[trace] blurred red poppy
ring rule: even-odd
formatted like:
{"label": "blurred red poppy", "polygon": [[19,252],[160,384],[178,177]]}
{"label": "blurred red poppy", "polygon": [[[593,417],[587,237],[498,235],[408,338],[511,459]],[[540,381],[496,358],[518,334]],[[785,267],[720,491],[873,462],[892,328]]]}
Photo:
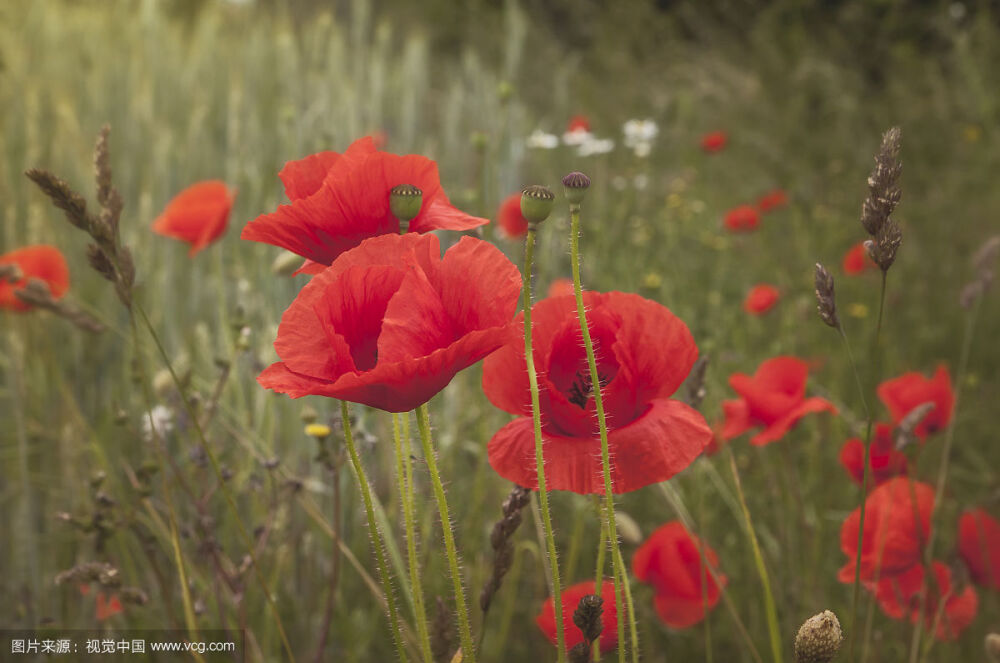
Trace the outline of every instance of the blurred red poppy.
{"label": "blurred red poppy", "polygon": [[[565,646],[567,650],[584,641],[583,632],[573,623],[573,614],[582,598],[588,595],[596,594],[596,583],[591,580],[578,583],[563,589],[561,596]],[[613,582],[609,579],[602,581],[600,595],[603,600],[603,612],[601,616],[603,628],[598,640],[601,652],[605,653],[615,649],[617,642],[617,612]],[[557,638],[554,605],[554,600],[550,596],[544,603],[540,612],[536,617],[536,624],[554,646],[557,642]]]}
{"label": "blurred red poppy", "polygon": [[925,403],[931,403],[935,406],[923,418],[914,430],[914,434],[922,440],[930,434],[945,428],[951,419],[954,402],[954,396],[949,372],[946,366],[940,365],[931,379],[917,372],[909,372],[880,384],[877,390],[878,396],[890,411],[894,423],[898,423],[915,408]]}
{"label": "blurred red poppy", "polygon": [[757,202],[757,208],[760,212],[765,213],[787,205],[788,201],[788,195],[783,189],[775,189],[760,197]]}
{"label": "blurred red poppy", "polygon": [[725,439],[732,439],[754,428],[764,427],[749,440],[754,445],[764,445],[779,440],[805,415],[824,411],[836,414],[837,408],[827,400],[817,397],[805,398],[805,391],[809,368],[806,362],[795,357],[782,356],[763,361],[753,376],[738,373],[730,376],[729,383],[741,398],[722,402],[725,419],[722,435]]}
{"label": "blurred red poppy", "polygon": [[16,265],[20,278],[12,281],[0,277],[0,309],[22,312],[30,311],[33,307],[20,299],[15,293],[27,285],[29,279],[37,279],[46,283],[54,300],[61,298],[69,288],[69,270],[64,257],[58,249],[49,245],[35,245],[21,248],[0,255],[0,265]]}
{"label": "blurred red poppy", "polygon": [[419,155],[402,156],[378,151],[372,138],[366,137],[353,142],[343,154],[327,151],[287,163],[279,174],[291,203],[279,206],[277,211],[259,216],[244,227],[241,238],[282,247],[307,259],[299,273],[317,274],[343,253],[371,237],[399,233],[399,222],[390,211],[390,190],[398,185],[409,184],[422,190],[422,205],[419,214],[409,222],[408,231],[422,234],[434,230],[467,230],[486,224],[488,220],[471,216],[452,206],[441,186],[436,162]]}
{"label": "blurred red poppy", "polygon": [[926,574],[923,564],[915,564],[903,573],[880,580],[875,590],[875,595],[882,610],[893,619],[906,619],[915,624],[922,614],[925,627],[939,640],[954,640],[974,621],[978,608],[978,598],[973,587],[967,584],[964,588],[955,587],[950,569],[942,562],[936,561],[932,563],[932,577],[924,584]]}
{"label": "blurred red poppy", "polygon": [[[688,466],[711,440],[711,432],[702,415],[682,402],[670,398],[688,375],[699,353],[688,327],[662,305],[633,294],[584,292],[583,296],[597,362],[608,428],[613,492],[624,493],[668,479]],[[548,488],[585,494],[604,492],[598,425],[589,370],[573,297],[566,296],[542,300],[532,308],[535,363],[538,377]],[[534,490],[537,486],[535,447],[523,339],[523,313],[515,321],[517,331],[503,347],[484,361],[483,387],[492,404],[519,417],[498,431],[487,446],[491,465],[503,477]]]}
{"label": "blurred red poppy", "polygon": [[[907,473],[907,456],[895,449],[892,437],[892,428],[889,424],[878,423],[875,428],[869,455],[869,486],[880,484],[892,477]],[[863,441],[857,437],[846,441],[840,452],[840,462],[854,481],[860,485],[863,480],[865,450]]]}
{"label": "blurred red poppy", "polygon": [[972,579],[980,585],[1000,591],[1000,522],[993,518],[983,509],[974,509],[963,514],[959,521],[959,535],[958,546],[960,554],[967,564]]}
{"label": "blurred red poppy", "polygon": [[518,238],[523,236],[527,233],[528,227],[528,222],[521,213],[521,202],[522,194],[519,192],[510,195],[502,202],[497,214],[498,225],[504,237],[509,238]]}
{"label": "blurred red poppy", "polygon": [[743,310],[754,315],[761,315],[769,311],[773,308],[780,298],[780,291],[775,287],[769,284],[758,284],[751,288],[743,302]]}
{"label": "blurred red poppy", "polygon": [[547,292],[547,297],[575,296],[574,284],[571,278],[558,278],[552,281]]}
{"label": "blurred red poppy", "polygon": [[262,386],[297,398],[308,394],[322,395],[360,403],[392,412],[406,412],[424,403],[445,387],[457,372],[477,362],[508,340],[521,286],[520,272],[494,245],[465,236],[442,257],[436,235],[406,234],[375,237],[344,253],[306,285],[283,315],[274,347],[282,361],[271,365],[257,379]]}
{"label": "blurred red poppy", "polygon": [[728,141],[728,136],[726,132],[720,131],[713,131],[703,135],[700,142],[702,150],[708,153],[713,153],[721,151],[726,145]]}
{"label": "blurred red poppy", "polygon": [[[715,551],[690,534],[681,522],[673,521],[662,526],[650,535],[633,556],[632,565],[634,575],[641,581],[653,586],[655,590],[654,604],[658,614],[665,624],[674,628],[685,628],[700,622],[719,601],[721,590],[719,585],[705,567],[703,557],[707,560],[709,567],[715,571],[718,567],[718,559]],[[724,575],[718,574],[722,587],[728,581]]]}
{"label": "blurred red poppy", "polygon": [[[869,582],[901,573],[913,565],[921,563],[924,547],[930,532],[930,517],[934,502],[934,489],[927,484],[904,477],[893,477],[875,488],[867,497],[860,577],[862,581]],[[860,507],[854,509],[844,522],[841,529],[841,548],[848,560],[837,576],[842,583],[853,583],[856,569],[860,515]]]}
{"label": "blurred red poppy", "polygon": [[100,622],[122,612],[123,608],[119,598],[116,594],[112,594],[109,599],[104,592],[98,592],[96,598],[96,617]]}
{"label": "blurred red poppy", "polygon": [[845,274],[850,275],[857,275],[869,270],[877,269],[877,266],[869,255],[864,242],[859,242],[850,248],[845,254],[842,261],[842,268]]}
{"label": "blurred red poppy", "polygon": [[226,230],[231,209],[235,196],[235,190],[230,190],[223,181],[210,180],[196,183],[177,194],[168,204],[160,216],[153,221],[152,230],[159,234],[186,242],[191,245],[189,255],[193,256],[223,235]]}
{"label": "blurred red poppy", "polygon": [[754,230],[759,226],[760,220],[760,216],[758,211],[755,207],[748,205],[742,205],[729,210],[725,215],[724,224],[727,229],[732,232],[746,232]]}
{"label": "blurred red poppy", "polygon": [[571,117],[567,125],[566,133],[585,132],[591,132],[591,125],[589,120],[590,119],[583,115],[578,114]]}

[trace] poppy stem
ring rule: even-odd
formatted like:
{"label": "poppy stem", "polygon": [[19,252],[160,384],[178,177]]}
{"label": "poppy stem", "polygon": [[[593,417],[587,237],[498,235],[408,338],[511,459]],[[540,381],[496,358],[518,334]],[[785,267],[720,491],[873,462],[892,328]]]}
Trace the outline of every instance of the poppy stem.
{"label": "poppy stem", "polygon": [[345,443],[354,473],[362,495],[379,574],[386,600],[393,640],[398,659],[403,663],[407,663],[408,659],[402,642],[398,611],[383,547],[381,535],[376,522],[371,489],[357,451],[351,429],[349,409],[346,401],[341,401],[341,414]]}
{"label": "poppy stem", "polygon": [[774,663],[782,663],[782,643],[775,604],[768,574],[746,501],[734,455],[731,449],[727,444],[726,449],[728,454],[730,465],[747,529],[748,537],[750,541],[755,563],[764,593],[764,601],[773,659]]}
{"label": "poppy stem", "polygon": [[[605,557],[605,552],[607,545],[607,530],[603,517],[604,509],[599,496],[594,495],[594,505],[600,523],[599,546],[598,544],[595,584],[595,594],[602,597],[602,585],[604,577]],[[593,661],[600,661],[600,652],[599,639],[593,643]]]}
{"label": "poppy stem", "polygon": [[[855,562],[856,566],[853,588],[852,606],[849,630],[850,643],[847,660],[854,662],[855,658],[856,629],[860,587],[861,564],[868,489],[867,484],[871,442],[874,419],[862,389],[861,395],[867,417],[862,473],[862,490],[860,506],[857,550]],[[879,346],[885,306],[887,271],[882,270],[878,318],[872,345],[872,391],[878,382],[879,370]],[[842,336],[846,342],[846,334],[838,324]],[[849,357],[853,366],[855,366],[848,344]]]}
{"label": "poppy stem", "polygon": [[531,282],[534,252],[537,230],[534,224],[530,224],[526,235],[525,254],[525,265],[522,276],[525,352],[526,366],[530,387],[535,444],[536,468],[538,484],[538,499],[546,541],[547,555],[552,581],[552,589],[557,641],[557,656],[560,663],[566,660],[566,652],[560,575],[554,536],[549,507],[548,493],[545,475],[541,422],[540,397],[532,346],[532,330],[531,311],[532,305]]}
{"label": "poppy stem", "polygon": [[425,663],[433,663],[433,659],[427,622],[425,605],[416,547],[416,534],[414,524],[413,501],[412,465],[409,453],[403,450],[403,439],[405,438],[409,447],[409,436],[408,413],[392,413],[394,445],[397,463],[397,471],[398,487],[403,514],[407,549],[410,583],[412,589],[414,614],[421,653]]}
{"label": "poppy stem", "polygon": [[425,459],[431,479],[441,521],[446,553],[453,582],[462,654],[462,660],[471,663],[475,663],[475,648],[465,599],[459,562],[447,501],[437,464],[432,442],[429,417],[427,405],[423,404],[415,410]]}
{"label": "poppy stem", "polygon": [[[936,531],[934,523],[946,487],[951,449],[953,445],[954,432],[961,395],[969,360],[974,332],[983,297],[979,296],[975,301],[967,317],[966,322],[958,367],[955,378],[954,398],[951,415],[947,426],[938,475],[935,497],[930,519],[930,530],[925,555],[925,567],[929,569],[933,558],[933,549]],[[931,638],[925,647],[920,660],[924,661],[934,640]],[[928,572],[925,576],[925,582],[927,577],[931,575]],[[922,620],[918,620],[918,627]]]}
{"label": "poppy stem", "polygon": [[[614,498],[611,474],[609,445],[606,421],[602,395],[602,385],[598,371],[590,332],[587,323],[585,306],[583,301],[579,262],[580,203],[570,204],[571,222],[570,242],[571,246],[571,263],[578,318],[585,347],[599,428],[604,485],[605,525],[608,531],[612,554],[612,563],[618,572],[612,573],[615,586],[616,611],[619,616],[618,623],[618,639],[619,661],[625,663],[625,623],[623,618],[622,589],[620,582],[627,584],[628,580],[627,572],[621,563],[621,556],[614,510]],[[630,612],[628,616],[630,630],[633,634],[637,632],[634,613]],[[638,661],[638,641],[632,640],[632,661]]]}

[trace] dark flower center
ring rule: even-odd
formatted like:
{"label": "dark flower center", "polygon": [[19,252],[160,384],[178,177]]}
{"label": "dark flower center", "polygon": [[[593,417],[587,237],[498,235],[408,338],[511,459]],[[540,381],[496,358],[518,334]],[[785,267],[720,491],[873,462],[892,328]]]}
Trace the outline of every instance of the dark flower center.
{"label": "dark flower center", "polygon": [[[589,369],[585,373],[581,370],[576,373],[575,378],[569,388],[567,396],[569,401],[582,409],[586,409],[587,402],[593,394],[593,387]],[[599,372],[598,377],[601,390],[610,382],[610,378]]]}

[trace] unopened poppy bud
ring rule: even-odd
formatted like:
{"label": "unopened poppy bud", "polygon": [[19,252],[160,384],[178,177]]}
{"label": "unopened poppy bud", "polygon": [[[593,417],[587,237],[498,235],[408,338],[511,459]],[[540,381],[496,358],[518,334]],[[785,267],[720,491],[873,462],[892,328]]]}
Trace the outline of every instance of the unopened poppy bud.
{"label": "unopened poppy bud", "polygon": [[318,414],[316,410],[310,406],[306,405],[300,412],[300,418],[303,423],[308,424],[312,424],[316,422],[318,418]]}
{"label": "unopened poppy bud", "polygon": [[533,185],[526,188],[522,191],[521,202],[521,212],[523,217],[533,226],[546,220],[549,216],[553,208],[555,197],[554,193],[547,187],[539,185]]}
{"label": "unopened poppy bud", "polygon": [[821,613],[815,615],[804,622],[799,630],[794,643],[794,653],[795,663],[827,663],[833,659],[840,649],[843,637],[839,620],[833,612],[826,610]]}
{"label": "unopened poppy bud", "polygon": [[573,614],[573,622],[581,631],[586,641],[590,643],[597,639],[601,634],[603,627],[601,616],[603,612],[603,600],[599,595],[590,594],[582,597],[579,601],[578,605]]}
{"label": "unopened poppy bud", "polygon": [[275,259],[272,263],[271,268],[272,273],[277,276],[290,276],[301,266],[303,261],[302,257],[289,251],[282,251]]}
{"label": "unopened poppy bud", "polygon": [[577,205],[582,202],[591,183],[590,178],[585,174],[579,171],[575,171],[564,176],[562,180],[565,190],[565,194],[570,204]]}
{"label": "unopened poppy bud", "polygon": [[622,540],[631,545],[638,545],[642,543],[643,539],[641,528],[635,520],[625,512],[616,508],[615,519],[618,533]]}
{"label": "unopened poppy bud", "polygon": [[402,223],[407,223],[417,216],[420,212],[422,204],[422,191],[415,186],[408,184],[401,184],[392,188],[390,192],[390,209],[392,214]]}

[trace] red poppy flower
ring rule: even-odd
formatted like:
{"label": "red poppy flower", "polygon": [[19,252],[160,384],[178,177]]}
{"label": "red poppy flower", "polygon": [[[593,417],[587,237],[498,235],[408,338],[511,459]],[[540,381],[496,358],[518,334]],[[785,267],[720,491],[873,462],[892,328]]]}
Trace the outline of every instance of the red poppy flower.
{"label": "red poppy flower", "polygon": [[12,282],[0,277],[0,308],[20,312],[28,311],[34,307],[20,299],[15,293],[27,285],[29,279],[39,279],[47,284],[53,298],[58,299],[64,295],[69,286],[69,273],[67,263],[59,250],[50,245],[36,245],[20,248],[0,255],[0,265],[17,265],[21,278]]}
{"label": "red poppy flower", "polygon": [[[892,427],[884,423],[877,423],[869,452],[869,485],[878,485],[892,477],[907,474],[907,457],[901,452],[895,449],[892,437]],[[863,480],[865,450],[863,441],[858,438],[852,438],[845,443],[840,454],[840,462],[854,481],[860,485]]]}
{"label": "red poppy flower", "polygon": [[[563,589],[561,596],[562,600],[562,615],[564,631],[564,640],[567,651],[584,640],[582,632],[573,622],[573,614],[582,598],[588,595],[596,594],[596,583],[592,580],[578,583]],[[602,581],[600,594],[603,601],[603,611],[601,617],[603,628],[598,640],[601,652],[605,653],[615,649],[617,642],[617,612],[613,582],[608,579]],[[540,612],[536,617],[536,624],[554,646],[557,642],[557,638],[554,605],[554,600],[550,596],[544,603]]]}
{"label": "red poppy flower", "polygon": [[783,189],[775,189],[760,197],[757,202],[757,207],[760,212],[765,213],[784,206],[788,204],[788,195]]}
{"label": "red poppy flower", "polygon": [[189,255],[193,256],[223,235],[226,229],[230,212],[235,196],[235,191],[228,188],[223,181],[211,180],[196,183],[179,193],[169,202],[161,215],[153,221],[152,229],[156,233],[183,241],[191,245]]}
{"label": "red poppy flower", "polygon": [[571,278],[557,278],[551,283],[547,292],[547,297],[575,296],[574,284]]}
{"label": "red poppy flower", "polygon": [[724,220],[724,224],[727,229],[732,232],[746,232],[751,231],[757,228],[760,222],[760,218],[758,210],[754,207],[749,205],[742,205],[729,210],[726,214]]}
{"label": "red poppy flower", "polygon": [[498,211],[498,224],[504,236],[508,238],[518,238],[523,236],[527,233],[528,227],[528,222],[521,213],[521,202],[522,194],[519,192],[511,195],[504,199]]}
{"label": "red poppy flower", "polygon": [[780,291],[775,287],[769,284],[759,284],[750,289],[743,303],[743,310],[754,315],[761,315],[771,310],[779,300],[780,296]]}
{"label": "red poppy flower", "polygon": [[915,624],[922,613],[926,629],[933,631],[938,640],[954,640],[974,621],[978,608],[978,598],[973,587],[968,585],[960,589],[955,587],[950,569],[943,562],[934,561],[931,566],[933,572],[932,577],[925,585],[925,571],[922,564],[915,564],[903,573],[880,580],[875,590],[876,599],[884,612],[893,619],[906,619]]}
{"label": "red poppy flower", "polygon": [[[703,554],[712,569],[718,569],[718,559],[715,551],[690,534],[681,522],[673,521],[662,526],[650,535],[635,553],[632,562],[633,573],[639,580],[652,585],[656,592],[654,605],[661,619],[669,626],[676,628],[685,628],[700,622],[718,602],[721,592],[720,587],[702,563]],[[723,587],[727,581],[725,576],[718,575]]]}
{"label": "red poppy flower", "polygon": [[589,119],[583,115],[578,114],[571,117],[567,125],[566,133],[585,132],[591,132],[591,125]]}
{"label": "red poppy flower", "polygon": [[[911,565],[920,564],[924,546],[930,531],[930,517],[934,502],[934,489],[927,484],[904,477],[893,477],[874,489],[867,498],[861,564],[861,580],[871,582],[877,577],[885,578],[906,571]],[[841,529],[841,548],[848,560],[837,576],[842,583],[854,583],[861,507],[854,509],[844,522]]]}
{"label": "red poppy flower", "polygon": [[1000,523],[980,508],[965,512],[959,520],[959,552],[969,568],[970,574],[974,581],[984,586],[1000,591]]}
{"label": "red poppy flower", "polygon": [[794,357],[782,356],[763,361],[753,376],[738,373],[730,376],[729,385],[742,397],[737,400],[728,400],[723,402],[725,421],[722,434],[725,439],[732,439],[753,428],[764,427],[762,431],[754,435],[749,442],[754,445],[763,445],[780,440],[804,415],[826,411],[836,414],[837,408],[827,400],[817,397],[805,398],[805,389],[809,370],[807,362]]}
{"label": "red poppy flower", "polygon": [[118,596],[114,593],[108,599],[104,592],[98,592],[96,598],[96,617],[100,622],[122,612],[123,608]]}
{"label": "red poppy flower", "polygon": [[[664,306],[633,294],[584,292],[583,296],[598,366],[608,431],[613,489],[617,494],[632,491],[667,479],[684,469],[701,453],[712,434],[702,415],[680,401],[669,399],[688,375],[698,355],[690,330]],[[533,346],[539,386],[547,485],[551,489],[587,494],[604,492],[599,435],[590,375],[573,296],[544,299],[533,306]],[[484,362],[483,387],[492,404],[519,417],[497,432],[488,445],[490,463],[501,476],[531,489],[537,488],[535,449],[528,382],[522,336],[512,335],[506,344]],[[523,334],[523,313],[514,325]]]}
{"label": "red poppy flower", "polygon": [[702,150],[708,153],[713,153],[721,151],[726,145],[728,141],[728,136],[726,132],[720,131],[713,131],[703,135],[701,139],[701,146]]}
{"label": "red poppy flower", "polygon": [[488,223],[486,219],[470,216],[452,206],[441,186],[436,162],[419,155],[402,156],[377,151],[371,136],[354,141],[343,154],[327,151],[287,163],[279,174],[291,203],[279,206],[278,211],[259,216],[243,229],[241,238],[282,247],[308,259],[299,272],[317,274],[344,252],[375,236],[400,233],[399,222],[391,213],[389,200],[391,188],[403,184],[410,184],[422,190],[421,212],[409,222],[409,232],[424,233],[433,230],[467,230]]}
{"label": "red poppy flower", "polygon": [[877,266],[869,255],[864,242],[859,242],[850,248],[845,254],[842,261],[842,268],[845,274],[850,275],[857,275],[871,269],[877,269]]}
{"label": "red poppy flower", "polygon": [[946,366],[940,365],[932,378],[927,378],[918,372],[910,372],[884,382],[877,388],[877,394],[889,410],[894,422],[898,423],[916,407],[929,402],[935,405],[914,429],[914,433],[922,440],[928,435],[946,427],[950,421],[954,402],[954,398],[949,371]]}
{"label": "red poppy flower", "polygon": [[392,412],[406,412],[424,403],[445,387],[457,372],[477,362],[508,340],[521,286],[520,272],[494,245],[465,236],[441,258],[438,238],[433,235],[406,234],[375,237],[344,253],[305,286],[283,316],[274,346],[282,361],[272,365],[257,378],[262,386],[298,398],[312,393],[360,403]]}

